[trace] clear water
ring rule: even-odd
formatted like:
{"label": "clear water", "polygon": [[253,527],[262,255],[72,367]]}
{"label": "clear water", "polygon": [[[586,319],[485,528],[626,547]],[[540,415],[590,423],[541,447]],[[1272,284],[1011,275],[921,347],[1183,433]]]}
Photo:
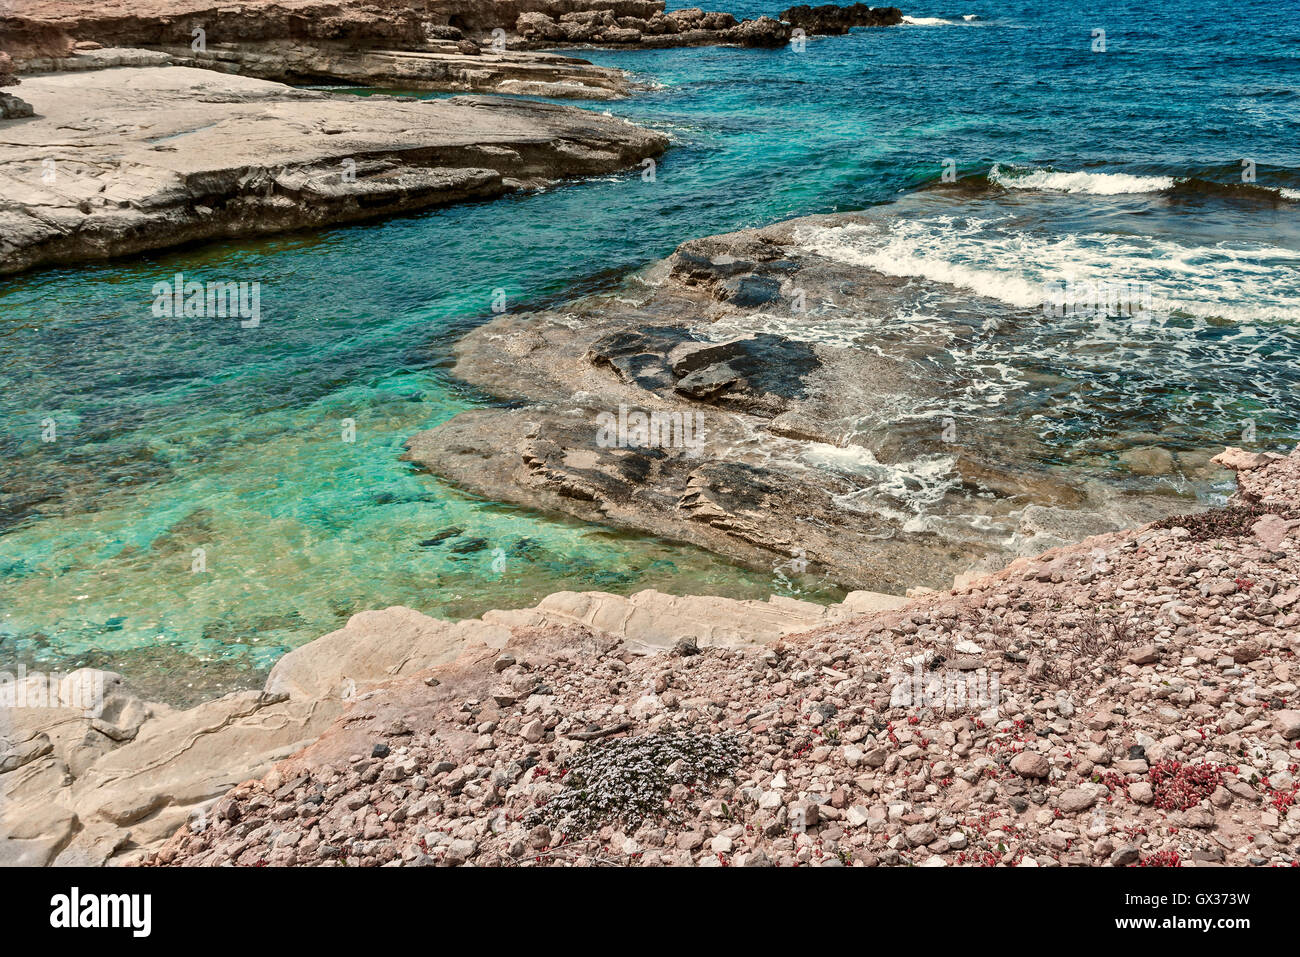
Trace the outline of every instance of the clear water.
{"label": "clear water", "polygon": [[[512,309],[608,284],[687,239],[806,214],[877,206],[885,219],[849,253],[927,283],[960,272],[962,292],[1019,307],[1017,291],[1052,269],[1158,284],[1174,310],[1159,338],[1119,346],[1102,335],[1081,350],[1039,328],[1019,346],[1080,388],[1063,388],[1042,429],[1068,467],[1121,434],[1177,427],[1176,445],[1239,444],[1240,419],[1254,421],[1260,447],[1288,448],[1300,434],[1295,388],[1300,379],[1300,205],[1282,199],[1150,191],[1123,180],[1044,180],[1045,170],[1239,182],[1242,158],[1254,160],[1258,185],[1300,191],[1300,20],[1265,2],[1098,3],[1082,7],[1004,1],[956,8],[924,4],[906,13],[954,21],[811,39],[806,50],[581,51],[588,59],[637,71],[655,88],[627,102],[587,104],[669,132],[675,141],[650,184],[634,173],[560,186],[538,194],[260,241],[229,242],[5,280],[0,291],[0,666],[19,660],[52,668],[90,660],[188,693],[248,682],[287,649],[337,627],[354,611],[401,603],[448,618],[525,605],[556,589],[661,590],[760,597],[785,588],[769,569],[743,569],[696,550],[555,520],[464,495],[398,460],[406,437],[486,400],[448,377],[449,347],[461,331],[489,316],[494,289],[504,288]],[[229,319],[154,319],[151,286],[180,271],[189,279],[261,282],[262,325],[250,330]],[[986,174],[993,164],[1024,188],[993,194],[928,191],[950,157],[962,175]],[[799,582],[803,595],[833,598],[830,582]],[[1106,29],[1107,52],[1091,52],[1093,28]],[[419,544],[454,526],[463,531],[434,546]],[[355,421],[355,442],[342,441],[343,419]],[[194,549],[203,549],[206,571],[194,572]],[[51,419],[57,440],[41,441]]]}

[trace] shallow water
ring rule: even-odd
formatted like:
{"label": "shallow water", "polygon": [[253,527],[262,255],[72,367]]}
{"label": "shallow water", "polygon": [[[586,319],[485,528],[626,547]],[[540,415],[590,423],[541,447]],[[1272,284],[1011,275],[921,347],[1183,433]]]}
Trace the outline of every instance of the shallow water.
{"label": "shallow water", "polygon": [[[918,302],[948,318],[972,301],[1021,315],[978,355],[926,337],[925,308],[891,323],[881,348],[926,347],[942,362],[962,362],[972,415],[1042,416],[1036,427],[1063,469],[1114,471],[1114,450],[1155,433],[1179,450],[1240,443],[1248,421],[1256,448],[1287,448],[1299,436],[1300,205],[1286,198],[1300,183],[1300,23],[1270,3],[1106,3],[1086,12],[1028,3],[907,8],[911,16],[953,21],[810,39],[805,50],[582,51],[592,61],[638,70],[655,88],[627,102],[588,104],[670,132],[675,141],[650,183],[633,173],[555,187],[542,193],[268,240],[223,243],[5,280],[0,293],[0,665],[19,660],[59,669],[88,658],[180,686],[224,685],[365,609],[400,603],[450,618],[526,604],[558,589],[663,590],[756,597],[787,589],[770,569],[746,570],[696,550],[561,522],[462,495],[398,460],[407,436],[484,401],[447,376],[449,344],[488,315],[498,288],[512,310],[610,283],[686,239],[816,212],[876,207],[878,229],[832,238],[840,255],[916,280]],[[1149,328],[1045,322],[1032,307],[1044,278],[1149,283],[1162,303],[1161,319]],[[253,330],[228,319],[154,319],[151,288],[179,271],[189,279],[261,282],[262,324]],[[1254,162],[1257,190],[1221,195],[1182,180],[1240,183],[1243,158]],[[964,186],[934,190],[949,158]],[[808,597],[835,597],[828,583],[798,582]],[[1107,52],[1090,52],[1094,27],[1107,30]],[[1180,483],[1188,497],[1215,491]],[[449,527],[461,533],[421,546]]]}

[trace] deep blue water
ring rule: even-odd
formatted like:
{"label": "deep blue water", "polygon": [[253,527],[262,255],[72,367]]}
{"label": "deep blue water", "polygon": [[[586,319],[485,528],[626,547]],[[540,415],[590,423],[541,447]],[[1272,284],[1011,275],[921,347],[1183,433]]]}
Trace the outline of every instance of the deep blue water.
{"label": "deep blue water", "polygon": [[[697,551],[552,520],[465,496],[397,461],[406,436],[483,401],[446,375],[449,346],[461,331],[488,316],[493,289],[505,288],[512,309],[612,281],[690,238],[812,213],[875,207],[877,230],[820,240],[851,260],[1014,309],[1028,308],[1043,280],[1061,276],[1149,283],[1171,318],[1150,336],[1076,338],[1046,326],[1002,344],[1006,354],[970,371],[999,378],[998,398],[1040,421],[1064,468],[1106,469],[1105,449],[1132,433],[1162,432],[1179,449],[1237,443],[1242,420],[1251,421],[1258,447],[1287,448],[1300,436],[1300,204],[1300,25],[1275,3],[925,4],[906,14],[949,21],[810,39],[805,50],[580,51],[589,60],[637,71],[653,88],[625,102],[587,104],[669,132],[675,141],[649,184],[634,172],[487,203],[267,240],[223,243],[7,280],[0,289],[0,665],[15,658],[62,666],[91,650],[142,655],[127,667],[176,668],[178,683],[204,680],[189,659],[264,667],[286,649],[340,625],[353,611],[399,603],[450,617],[526,603],[559,588],[631,591],[644,587],[758,597],[785,587],[769,571],[740,569]],[[227,319],[156,320],[150,312],[152,284],[181,270],[191,279],[261,281],[263,324],[251,331]],[[1000,370],[1033,352],[1065,389],[1030,397]],[[993,177],[1009,189],[958,193],[930,190],[949,159],[961,177]],[[461,554],[417,544],[450,525],[487,544]],[[1239,184],[1250,161],[1258,189],[1220,196],[1181,179]],[[340,441],[342,419],[356,421],[356,442]],[[811,596],[833,595],[826,583],[802,582]],[[1105,29],[1106,52],[1093,52],[1093,29]],[[207,572],[193,572],[193,549],[203,548]],[[46,421],[55,422],[57,441],[41,441]],[[736,15],[777,12],[754,4]]]}

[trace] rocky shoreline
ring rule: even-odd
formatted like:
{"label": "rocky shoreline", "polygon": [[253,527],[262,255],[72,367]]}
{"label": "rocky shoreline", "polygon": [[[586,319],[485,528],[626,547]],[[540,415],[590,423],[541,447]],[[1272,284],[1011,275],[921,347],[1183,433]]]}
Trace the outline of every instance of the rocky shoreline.
{"label": "rocky shoreline", "polygon": [[541,186],[565,177],[618,171],[665,150],[667,138],[615,118],[538,102],[470,97],[425,101],[373,96],[364,98],[295,89],[277,83],[183,67],[123,67],[95,72],[91,83],[79,74],[49,74],[24,79],[23,90],[38,115],[8,127],[0,151],[0,273],[13,273],[40,266],[108,258],[202,240],[251,236],[363,219]]}
{"label": "rocky shoreline", "polygon": [[377,687],[307,750],[222,797],[203,821],[177,832],[148,862],[168,865],[487,866],[1294,866],[1300,829],[1300,713],[1293,706],[1300,599],[1300,449],[1287,458],[1229,450],[1220,460],[1239,471],[1241,490],[1235,505],[1050,551],[965,587],[763,645],[699,649],[687,640],[649,657],[599,628],[556,626],[516,630],[503,650],[481,649],[446,665]]}
{"label": "rocky shoreline", "polygon": [[789,43],[799,30],[806,36],[842,34],[855,27],[893,26],[903,23],[902,11],[894,7],[872,8],[860,3],[845,7],[826,5],[815,7],[801,5],[784,10],[777,18],[767,16],[741,20],[728,13],[709,12],[697,7],[665,12],[663,3],[656,0],[645,5],[650,9],[626,17],[611,8],[555,13],[540,11],[521,13],[514,27],[522,46],[538,48],[556,44],[656,48],[714,45],[735,45],[753,47],[778,47]]}
{"label": "rocky shoreline", "polygon": [[[282,658],[262,692],[240,692],[181,713],[137,700],[111,675],[98,675],[108,693],[100,716],[68,708],[6,708],[1,773],[6,863],[144,863],[182,865],[879,865],[1293,865],[1300,831],[1300,713],[1293,709],[1300,619],[1300,448],[1287,457],[1230,449],[1218,459],[1237,472],[1240,490],[1230,505],[1056,548],[958,588],[905,601],[858,592],[830,609],[804,603],[563,593],[530,610],[450,624],[401,608],[358,614],[342,629]],[[87,677],[65,679],[65,695]]]}
{"label": "rocky shoreline", "polygon": [[29,5],[22,16],[0,17],[0,51],[12,55],[23,73],[89,69],[112,59],[132,61],[148,54],[166,54],[168,62],[289,83],[341,83],[368,86],[600,99],[627,95],[631,88],[625,73],[542,51],[554,46],[665,47],[720,45],[775,47],[789,42],[797,29],[809,35],[844,33],[851,27],[896,25],[904,22],[898,8],[796,6],[775,17],[740,20],[730,14],[694,8],[665,12],[664,0],[524,0],[487,4],[462,0],[431,0],[415,5],[398,0],[250,2],[234,7],[211,6],[204,0],[151,0],[145,3],[87,3],[82,0],[40,0]]}
{"label": "rocky shoreline", "polygon": [[489,612],[480,618],[451,623],[402,607],[358,613],[345,627],[294,650],[276,663],[263,689],[234,692],[182,711],[135,695],[120,674],[83,668],[53,682],[45,675],[7,675],[0,720],[0,865],[99,864],[128,862],[160,847],[177,829],[209,812],[213,802],[244,780],[265,775],[278,762],[309,746],[352,706],[392,679],[502,648],[517,636],[547,629],[593,628],[644,655],[662,651],[685,639],[704,647],[729,647],[767,641],[861,613],[900,606],[903,599],[859,592],[830,607],[775,597],[767,602],[673,596],[646,590],[629,598],[600,592],[552,594],[534,609]]}
{"label": "rocky shoreline", "polygon": [[[0,706],[0,865],[280,866],[1296,866],[1300,826],[1300,733],[1295,656],[1300,647],[1300,454],[1163,450],[1155,434],[1105,448],[1105,467],[1135,480],[1122,494],[1073,477],[1024,414],[947,411],[963,395],[963,369],[926,360],[1015,338],[1015,309],[990,317],[952,289],[923,341],[895,320],[920,302],[920,283],[831,255],[829,235],[872,227],[871,213],[813,217],[691,241],[613,289],[484,323],[457,344],[455,375],[498,400],[411,438],[407,459],[487,498],[701,546],[779,575],[819,574],[857,589],[830,607],[776,596],[764,602],[660,594],[556,593],[535,606],[450,623],[401,606],[365,613],[278,660],[261,691],[238,691],[184,710],[140,698],[120,674],[94,670],[5,681]],[[0,273],[381,216],[625,169],[666,149],[668,138],[605,115],[537,102],[471,96],[440,100],[345,96],[283,85],[315,81],[600,98],[626,94],[627,76],[543,50],[553,45],[764,45],[902,21],[897,8],[800,6],[750,22],[696,8],[666,13],[660,0],[539,0],[334,3],[306,0],[213,9],[196,0],[136,4],[41,0],[27,16],[0,18],[0,88],[21,84],[23,99],[0,92]],[[1175,471],[1192,483],[1236,473],[1238,489],[1228,506],[1192,512],[1189,497],[1149,483]],[[836,330],[871,328],[872,349]]]}
{"label": "rocky shoreline", "polygon": [[[614,171],[664,151],[666,138],[609,118],[525,101],[493,105],[486,101],[401,102],[381,95],[354,100],[277,84],[331,83],[384,88],[600,99],[626,96],[635,86],[625,72],[539,49],[557,45],[781,45],[801,26],[765,17],[753,22],[695,8],[665,13],[663,0],[526,0],[501,5],[431,0],[421,8],[394,0],[253,2],[234,7],[210,7],[202,0],[153,0],[144,4],[41,0],[0,19],[0,86],[17,85],[25,75],[24,98],[0,93],[0,120],[9,121],[0,155],[0,274],[131,254],[194,241],[250,236],[380,216],[468,199],[485,198],[567,177]],[[898,9],[859,6],[794,8],[786,12],[812,33],[902,22]],[[79,129],[70,139],[55,130]]]}

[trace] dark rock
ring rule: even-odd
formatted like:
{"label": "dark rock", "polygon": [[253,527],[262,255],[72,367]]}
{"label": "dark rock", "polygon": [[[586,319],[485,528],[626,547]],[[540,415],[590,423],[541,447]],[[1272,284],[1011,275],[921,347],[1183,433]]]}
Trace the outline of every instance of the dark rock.
{"label": "dark rock", "polygon": [[729,279],[719,284],[719,294],[722,299],[741,307],[755,307],[766,304],[780,298],[781,282],[775,278],[755,275],[745,275]]}
{"label": "dark rock", "polygon": [[807,34],[832,35],[847,33],[851,28],[857,27],[898,25],[904,21],[900,8],[891,7],[873,8],[861,2],[842,7],[832,4],[825,4],[814,7],[807,5],[794,6],[782,12],[779,18],[795,28],[803,29]]}
{"label": "dark rock", "polygon": [[0,119],[14,119],[34,116],[33,106],[13,94],[0,93]]}
{"label": "dark rock", "polygon": [[730,37],[745,46],[752,47],[780,47],[790,40],[792,29],[789,25],[763,15],[756,20],[745,20],[729,31]]}
{"label": "dark rock", "polygon": [[469,538],[450,546],[449,551],[458,554],[467,554],[480,551],[488,547],[489,543],[487,539],[475,537]]}
{"label": "dark rock", "polygon": [[453,526],[441,530],[437,532],[431,537],[419,542],[420,547],[430,547],[438,545],[446,540],[463,534],[464,530],[461,526]]}

